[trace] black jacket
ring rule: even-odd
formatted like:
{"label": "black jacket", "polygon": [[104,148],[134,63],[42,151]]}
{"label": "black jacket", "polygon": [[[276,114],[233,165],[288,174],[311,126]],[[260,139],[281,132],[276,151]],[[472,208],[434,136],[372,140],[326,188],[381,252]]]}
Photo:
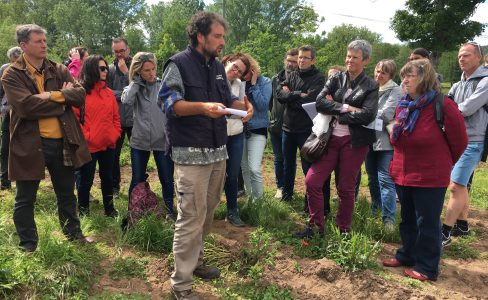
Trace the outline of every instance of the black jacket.
{"label": "black jacket", "polygon": [[[230,107],[232,96],[227,81],[225,70],[223,66],[219,61],[212,59],[206,62],[205,57],[189,45],[187,49],[171,57],[165,65],[165,68],[169,62],[175,63],[180,73],[184,86],[184,97],[185,101],[196,102],[218,102]],[[190,116],[168,118],[169,136],[172,146],[182,147],[215,148],[221,147],[227,143],[227,122],[225,117],[213,118],[203,115]]]}
{"label": "black jacket", "polygon": [[272,134],[281,136],[283,120],[283,116],[285,107],[283,104],[278,101],[277,93],[279,85],[286,80],[286,71],[282,70],[274,76],[272,78],[272,98],[269,103],[270,117],[270,121],[269,130]]}
{"label": "black jacket", "polygon": [[[328,80],[316,100],[316,107],[318,112],[326,114],[338,115],[338,120],[340,124],[348,124],[351,135],[351,143],[353,147],[358,147],[371,144],[376,140],[375,131],[364,127],[361,125],[367,125],[375,119],[378,107],[378,83],[366,75],[362,72],[355,80],[351,82],[348,77],[347,72],[338,72]],[[343,103],[362,109],[362,111],[355,113],[351,112],[345,113],[340,113]],[[343,97],[350,86],[352,93],[343,101]],[[334,101],[329,101],[324,98],[328,95],[332,95]]]}
{"label": "black jacket", "polygon": [[[290,73],[288,78],[277,87],[278,91],[277,92],[278,101],[285,105],[283,120],[283,130],[288,132],[295,133],[311,132],[311,129],[313,125],[312,121],[308,116],[302,106],[302,104],[314,102],[318,94],[324,85],[326,79],[314,65],[312,68],[306,71],[297,70]],[[286,86],[289,88],[290,92],[285,92],[281,87]],[[300,93],[307,93],[307,97],[301,97]]]}

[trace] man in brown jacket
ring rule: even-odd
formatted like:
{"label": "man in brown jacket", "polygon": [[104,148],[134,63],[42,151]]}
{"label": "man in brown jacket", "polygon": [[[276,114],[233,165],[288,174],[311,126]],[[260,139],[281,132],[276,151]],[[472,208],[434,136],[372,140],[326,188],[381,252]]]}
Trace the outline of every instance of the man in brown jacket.
{"label": "man in brown jacket", "polygon": [[59,219],[63,232],[70,241],[93,242],[82,234],[76,211],[76,199],[74,193],[74,169],[91,160],[83,134],[72,110],[71,106],[81,107],[85,100],[85,90],[75,82],[65,66],[48,60],[47,53],[46,30],[34,24],[18,25],[16,32],[17,41],[23,52],[22,56],[5,71],[1,80],[11,109],[9,170],[9,176],[12,181],[16,181],[17,188],[13,218],[20,241],[20,245],[27,253],[37,249],[38,237],[34,216],[34,205],[40,180],[45,178],[45,166],[48,170],[57,199]]}

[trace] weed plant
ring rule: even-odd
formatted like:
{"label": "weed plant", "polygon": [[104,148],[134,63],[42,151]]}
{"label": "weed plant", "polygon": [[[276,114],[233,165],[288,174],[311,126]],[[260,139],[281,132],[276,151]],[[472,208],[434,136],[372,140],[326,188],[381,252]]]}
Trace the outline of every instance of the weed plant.
{"label": "weed plant", "polygon": [[168,253],[172,250],[174,231],[170,223],[165,221],[161,218],[152,214],[149,214],[140,219],[138,222],[126,230],[128,231],[123,235],[123,240],[127,243],[134,246],[139,249],[145,251],[150,251]]}
{"label": "weed plant", "polygon": [[285,300],[293,300],[294,298],[290,290],[280,288],[273,284],[264,286],[255,281],[239,283],[227,288],[218,290],[223,300],[249,299],[256,300],[272,300],[276,299]]}
{"label": "weed plant", "polygon": [[60,231],[57,216],[50,214],[37,220],[39,235],[38,249],[28,256],[17,247],[18,238],[11,232],[15,232],[14,227],[3,220],[0,225],[0,238],[2,242],[0,246],[0,266],[2,266],[0,288],[0,298],[13,299],[17,298],[16,293],[21,289],[26,299],[35,298],[40,294],[44,298],[57,298],[62,299],[86,296],[86,292],[91,284],[93,277],[93,267],[99,263],[101,256],[96,247],[91,245],[83,246],[75,242],[71,242],[65,239]]}
{"label": "weed plant", "polygon": [[135,259],[131,257],[124,258],[118,257],[114,262],[111,270],[109,274],[112,279],[117,279],[135,277],[145,279],[145,267],[146,263],[144,261]]}
{"label": "weed plant", "polygon": [[480,252],[477,250],[472,248],[471,245],[476,242],[477,238],[475,234],[472,233],[470,236],[454,238],[454,240],[448,247],[444,247],[442,253],[442,258],[462,259],[466,260],[467,259],[476,259],[480,258]]}
{"label": "weed plant", "polygon": [[273,230],[289,231],[294,226],[292,218],[293,210],[288,203],[282,201],[274,198],[269,195],[265,195],[260,200],[252,201],[254,202],[249,201],[244,204],[241,209],[241,217],[248,225],[255,226],[260,226],[268,230]]}

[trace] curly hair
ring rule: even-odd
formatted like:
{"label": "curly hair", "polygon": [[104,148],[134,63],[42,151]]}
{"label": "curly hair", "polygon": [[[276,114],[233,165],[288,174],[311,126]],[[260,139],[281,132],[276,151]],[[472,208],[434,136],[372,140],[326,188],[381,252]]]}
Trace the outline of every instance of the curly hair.
{"label": "curly hair", "polygon": [[227,31],[228,26],[226,21],[219,15],[215,13],[207,11],[202,11],[195,14],[191,17],[190,23],[187,28],[187,34],[191,44],[194,48],[198,45],[198,41],[197,37],[199,33],[206,37],[211,31],[211,26],[216,22],[223,26],[225,31]]}
{"label": "curly hair", "polygon": [[108,68],[107,62],[102,55],[90,55],[84,62],[81,69],[80,74],[80,82],[84,88],[87,94],[89,94],[97,82],[101,81],[100,75],[99,62],[104,61]]}

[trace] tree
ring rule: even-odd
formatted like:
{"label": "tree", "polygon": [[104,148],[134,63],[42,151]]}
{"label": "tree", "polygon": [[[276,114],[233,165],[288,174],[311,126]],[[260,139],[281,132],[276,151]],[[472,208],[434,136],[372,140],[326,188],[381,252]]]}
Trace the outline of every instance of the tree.
{"label": "tree", "polygon": [[[327,41],[324,47],[317,50],[317,66],[322,70],[326,70],[333,65],[344,65],[347,49],[347,45],[354,40],[363,39],[371,43],[373,46],[381,41],[381,35],[373,32],[364,27],[358,27],[348,24],[343,24],[343,25],[334,27],[331,32],[327,36]],[[372,61],[367,68],[368,74],[372,74],[372,68],[373,70]]]}
{"label": "tree", "polygon": [[408,42],[411,47],[422,47],[432,51],[432,59],[435,66],[438,64],[441,53],[445,51],[455,50],[461,44],[481,34],[485,25],[478,22],[469,20],[479,4],[484,2],[484,0],[407,0],[405,10],[397,10],[391,22],[391,27],[395,32],[399,40]]}
{"label": "tree", "polygon": [[214,4],[210,5],[209,9],[222,14],[229,23],[230,31],[226,40],[226,52],[230,51],[236,46],[248,40],[252,30],[258,30],[262,32],[267,32],[274,35],[284,42],[288,42],[294,37],[314,33],[318,26],[318,16],[312,7],[305,4],[303,0],[271,0],[267,1],[253,0],[217,0]]}
{"label": "tree", "polygon": [[[175,46],[179,50],[183,50],[188,44],[188,39],[186,31],[186,28],[192,15],[205,8],[205,3],[200,0],[175,0],[166,3],[160,2],[159,4],[151,6],[148,12],[148,16],[145,22],[146,27],[148,30],[151,40],[150,46],[153,51],[159,51],[161,43],[169,43]],[[163,42],[163,37],[167,39]]]}

